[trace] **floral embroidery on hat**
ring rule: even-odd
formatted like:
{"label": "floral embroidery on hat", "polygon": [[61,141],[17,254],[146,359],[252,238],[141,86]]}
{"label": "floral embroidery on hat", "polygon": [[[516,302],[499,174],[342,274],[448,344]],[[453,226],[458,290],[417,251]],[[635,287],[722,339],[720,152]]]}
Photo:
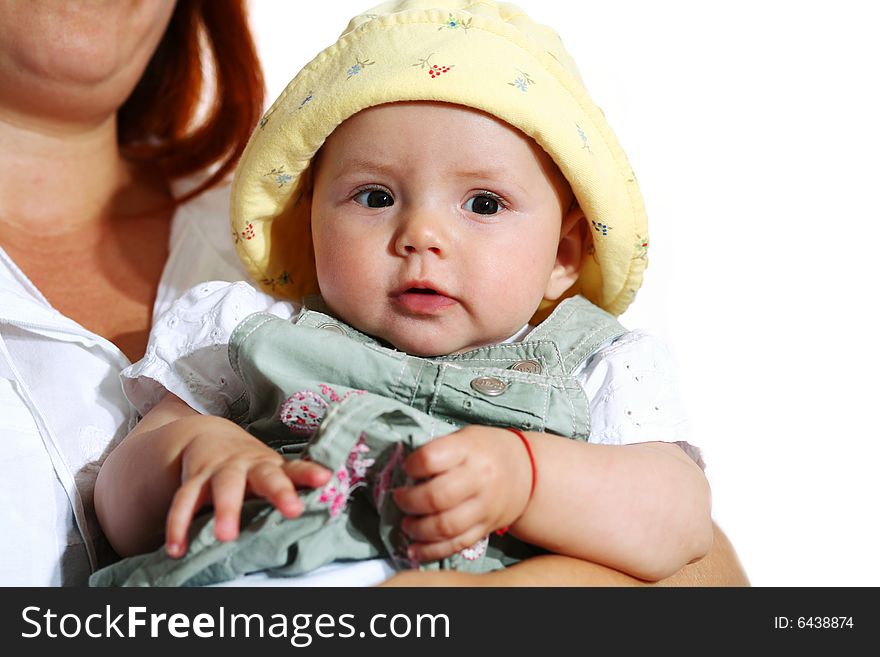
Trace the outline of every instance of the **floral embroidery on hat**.
{"label": "floral embroidery on hat", "polygon": [[641,235],[637,235],[637,240],[635,246],[635,250],[634,254],[633,259],[647,259],[647,250],[649,243],[647,237],[642,237]]}
{"label": "floral embroidery on hat", "polygon": [[608,231],[613,228],[604,223],[595,221],[596,220],[590,220],[593,226],[597,233],[603,236],[607,235]]}
{"label": "floral embroidery on hat", "polygon": [[374,65],[375,61],[368,59],[362,60],[356,57],[356,63],[349,68],[347,72],[347,78],[345,79],[350,79],[355,76],[360,74],[364,69],[365,67]]}
{"label": "floral embroidery on hat", "polygon": [[275,183],[277,183],[278,188],[281,188],[292,180],[293,176],[285,171],[285,165],[278,167],[273,167],[270,171],[263,174],[263,177],[273,177]]}
{"label": "floral embroidery on hat", "polygon": [[241,239],[252,240],[255,236],[255,230],[252,223],[248,223],[242,231],[234,233],[235,241],[237,244]]}
{"label": "floral embroidery on hat", "polygon": [[342,510],[348,502],[354,490],[365,485],[366,471],[375,463],[375,459],[363,458],[369,451],[364,434],[362,433],[348,455],[345,465],[336,471],[328,484],[322,488],[318,501],[322,504],[328,505],[331,517],[336,517]]}
{"label": "floral embroidery on hat", "polygon": [[587,150],[592,155],[592,151],[589,144],[589,140],[587,135],[585,131],[577,124],[575,124],[579,136],[583,144],[582,148]]}
{"label": "floral embroidery on hat", "polygon": [[275,291],[277,287],[288,285],[290,281],[290,277],[288,271],[282,271],[277,277],[265,277],[261,280],[261,284],[265,287],[269,288],[274,291]]}
{"label": "floral embroidery on hat", "polygon": [[466,33],[469,28],[470,28],[473,18],[470,18],[465,21],[458,18],[451,13],[449,13],[449,19],[437,30],[450,29],[461,29]]}
{"label": "floral embroidery on hat", "polygon": [[454,64],[446,65],[431,64],[430,60],[432,56],[437,53],[432,53],[427,57],[420,60],[411,66],[423,69],[427,69],[429,76],[433,79],[439,77],[443,74],[449,72],[454,66]]}
{"label": "floral embroidery on hat", "polygon": [[300,110],[307,104],[313,100],[314,96],[314,92],[310,90],[300,103],[296,110]]}
{"label": "floral embroidery on hat", "polygon": [[527,92],[531,86],[535,84],[534,80],[526,73],[520,70],[519,71],[520,75],[512,82],[508,82],[507,84],[516,88],[523,92]]}

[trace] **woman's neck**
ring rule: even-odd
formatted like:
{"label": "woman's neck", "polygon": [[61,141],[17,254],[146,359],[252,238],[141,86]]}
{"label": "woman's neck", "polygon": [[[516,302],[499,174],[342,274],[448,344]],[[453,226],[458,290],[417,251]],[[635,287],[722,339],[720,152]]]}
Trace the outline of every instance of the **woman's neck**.
{"label": "woman's neck", "polygon": [[32,237],[59,238],[71,233],[79,233],[111,216],[117,192],[131,183],[130,169],[120,155],[117,143],[115,118],[109,118],[98,124],[83,125],[61,124],[36,121],[24,122],[0,114],[0,224],[7,235],[9,231],[26,232]]}
{"label": "woman's neck", "polygon": [[142,166],[137,167],[122,159],[117,146],[115,121],[77,131],[68,126],[23,126],[4,121],[0,114],[0,244],[54,308],[95,333],[115,342],[132,361],[144,354],[153,302],[167,255],[170,221],[174,207],[165,179]]}

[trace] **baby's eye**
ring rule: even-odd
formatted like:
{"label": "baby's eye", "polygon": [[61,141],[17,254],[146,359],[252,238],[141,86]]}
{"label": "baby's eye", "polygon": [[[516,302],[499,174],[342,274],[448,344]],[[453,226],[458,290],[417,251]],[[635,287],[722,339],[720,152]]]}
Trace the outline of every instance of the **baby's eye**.
{"label": "baby's eye", "polygon": [[394,200],[390,193],[386,191],[377,189],[369,189],[358,192],[352,199],[360,205],[371,208],[375,208],[388,207],[394,205]]}
{"label": "baby's eye", "polygon": [[477,194],[465,202],[464,208],[468,211],[483,215],[493,215],[499,212],[503,207],[501,201],[493,195],[485,194]]}

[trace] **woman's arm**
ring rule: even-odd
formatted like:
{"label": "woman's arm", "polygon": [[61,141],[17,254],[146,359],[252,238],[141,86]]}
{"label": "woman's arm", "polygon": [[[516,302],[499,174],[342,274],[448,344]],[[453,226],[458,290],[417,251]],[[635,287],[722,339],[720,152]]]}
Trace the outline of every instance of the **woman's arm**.
{"label": "woman's arm", "polygon": [[453,571],[404,571],[394,575],[379,586],[385,587],[484,586],[504,587],[553,586],[611,587],[655,586],[688,587],[735,587],[750,586],[749,581],[732,545],[718,525],[713,523],[714,535],[713,546],[704,558],[686,566],[671,576],[657,582],[646,582],[610,568],[570,557],[552,554],[533,557],[506,569],[483,574],[476,574]]}

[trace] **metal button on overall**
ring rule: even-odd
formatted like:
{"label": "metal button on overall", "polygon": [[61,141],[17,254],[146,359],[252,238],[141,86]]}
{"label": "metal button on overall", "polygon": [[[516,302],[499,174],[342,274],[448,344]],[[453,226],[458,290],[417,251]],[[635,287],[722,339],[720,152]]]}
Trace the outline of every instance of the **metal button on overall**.
{"label": "metal button on overall", "polygon": [[330,322],[326,322],[317,326],[317,328],[332,331],[341,335],[347,335],[346,331],[342,327],[337,324]]}
{"label": "metal button on overall", "polygon": [[507,388],[507,384],[498,378],[486,376],[482,376],[472,380],[470,384],[473,389],[487,396],[497,396],[503,394]]}
{"label": "metal button on overall", "polygon": [[520,361],[511,366],[510,369],[521,372],[533,374],[540,374],[543,370],[542,365],[538,361],[529,359],[527,360]]}

